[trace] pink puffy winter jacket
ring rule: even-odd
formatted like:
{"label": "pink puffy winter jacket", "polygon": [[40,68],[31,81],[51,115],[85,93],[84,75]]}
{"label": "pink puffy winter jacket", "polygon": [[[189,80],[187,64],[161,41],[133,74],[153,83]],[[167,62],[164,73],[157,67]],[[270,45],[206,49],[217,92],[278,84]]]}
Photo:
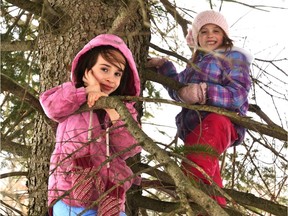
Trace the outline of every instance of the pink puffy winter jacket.
{"label": "pink puffy winter jacket", "polygon": [[[124,211],[125,193],[131,186],[135,182],[137,178],[130,178],[133,174],[131,170],[126,164],[125,160],[140,152],[142,148],[139,145],[126,152],[124,150],[138,143],[125,127],[123,122],[120,120],[109,128],[109,145],[107,148],[107,131],[101,126],[96,112],[86,112],[78,114],[72,114],[76,111],[86,102],[86,95],[84,87],[75,88],[74,81],[74,77],[72,76],[72,81],[50,89],[40,95],[40,102],[47,116],[58,123],[56,138],[56,145],[51,157],[49,182],[48,187],[48,202],[49,206],[55,201],[62,199],[67,205],[84,207],[88,206],[96,209],[100,208],[97,204],[91,205],[94,202],[106,191],[110,188],[115,187],[108,194],[121,201],[121,211]],[[139,95],[140,84],[137,69],[131,53],[124,42],[118,36],[107,34],[103,34],[91,40],[75,57],[72,64],[72,71],[76,67],[79,57],[94,47],[104,45],[111,45],[120,50],[126,58],[130,67],[132,70],[133,82],[127,84],[127,88],[131,91],[131,95]],[[132,102],[126,104],[126,106],[136,121],[137,113]],[[91,141],[88,140],[88,127],[92,128]],[[109,122],[108,116],[106,116],[104,122]],[[124,152],[115,157],[113,156],[121,151]],[[106,162],[108,154],[110,157],[110,161]],[[90,117],[92,120],[89,125]]]}

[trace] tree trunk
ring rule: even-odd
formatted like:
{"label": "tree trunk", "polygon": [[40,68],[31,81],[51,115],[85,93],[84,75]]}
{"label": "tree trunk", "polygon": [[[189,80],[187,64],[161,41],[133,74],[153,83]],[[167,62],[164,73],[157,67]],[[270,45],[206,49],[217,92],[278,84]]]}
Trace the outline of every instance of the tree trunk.
{"label": "tree trunk", "polygon": [[[49,19],[48,15],[42,21],[39,33],[38,47],[39,51],[40,71],[40,82],[41,80],[40,92],[60,84],[68,80],[70,76],[69,69],[74,57],[81,48],[90,40],[97,35],[103,33],[113,33],[118,35],[126,41],[133,54],[141,76],[142,67],[141,62],[145,62],[148,52],[150,36],[149,28],[145,27],[143,19],[143,8],[139,5],[139,1],[120,1],[116,0],[104,1],[96,0],[92,1],[88,0],[71,0],[67,1],[63,0],[47,1],[51,4],[45,6],[43,10],[43,14],[58,13],[58,19]],[[45,123],[44,118],[39,116],[35,126],[32,154],[29,169],[29,192],[30,196],[29,211],[29,215],[34,215],[36,216],[45,215],[47,211],[47,188],[49,163],[51,152],[55,144],[55,131]]]}

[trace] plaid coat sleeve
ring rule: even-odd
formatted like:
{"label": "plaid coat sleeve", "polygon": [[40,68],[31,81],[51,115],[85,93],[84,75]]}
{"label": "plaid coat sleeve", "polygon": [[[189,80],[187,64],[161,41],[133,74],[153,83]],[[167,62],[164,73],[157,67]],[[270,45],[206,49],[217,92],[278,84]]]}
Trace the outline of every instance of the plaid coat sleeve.
{"label": "plaid coat sleeve", "polygon": [[242,114],[245,114],[248,108],[248,95],[251,85],[251,80],[249,74],[249,64],[246,59],[245,55],[239,52],[230,52],[223,61],[221,60],[211,64],[209,68],[210,72],[210,76],[213,76],[213,71],[219,70],[221,68],[222,75],[217,82],[208,82],[208,100],[206,104],[220,107],[239,112]]}

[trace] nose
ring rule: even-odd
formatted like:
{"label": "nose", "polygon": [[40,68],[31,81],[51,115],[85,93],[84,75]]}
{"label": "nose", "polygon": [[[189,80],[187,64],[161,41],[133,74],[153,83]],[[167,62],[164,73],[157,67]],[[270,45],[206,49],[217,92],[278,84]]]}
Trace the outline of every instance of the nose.
{"label": "nose", "polygon": [[110,74],[109,73],[106,77],[106,81],[110,83],[114,83],[114,76]]}
{"label": "nose", "polygon": [[213,36],[213,32],[208,31],[210,32],[208,32],[208,37],[212,37]]}

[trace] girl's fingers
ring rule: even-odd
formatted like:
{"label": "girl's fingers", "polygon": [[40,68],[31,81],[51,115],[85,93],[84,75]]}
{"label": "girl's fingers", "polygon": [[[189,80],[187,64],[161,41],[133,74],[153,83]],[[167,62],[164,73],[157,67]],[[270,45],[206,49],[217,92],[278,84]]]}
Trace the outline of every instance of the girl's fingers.
{"label": "girl's fingers", "polygon": [[99,84],[95,77],[94,78],[93,72],[92,70],[88,70],[86,69],[85,71],[82,79],[84,83],[86,83],[85,87],[86,86],[98,86]]}
{"label": "girl's fingers", "polygon": [[84,73],[84,75],[82,79],[85,84],[86,82],[86,87],[88,84],[89,79],[88,76],[88,70],[86,69]]}
{"label": "girl's fingers", "polygon": [[88,95],[87,103],[88,107],[92,107],[99,98],[103,96],[108,96],[108,95],[102,92],[90,92]]}
{"label": "girl's fingers", "polygon": [[86,68],[84,75],[84,76],[87,80],[88,73],[88,70]]}

